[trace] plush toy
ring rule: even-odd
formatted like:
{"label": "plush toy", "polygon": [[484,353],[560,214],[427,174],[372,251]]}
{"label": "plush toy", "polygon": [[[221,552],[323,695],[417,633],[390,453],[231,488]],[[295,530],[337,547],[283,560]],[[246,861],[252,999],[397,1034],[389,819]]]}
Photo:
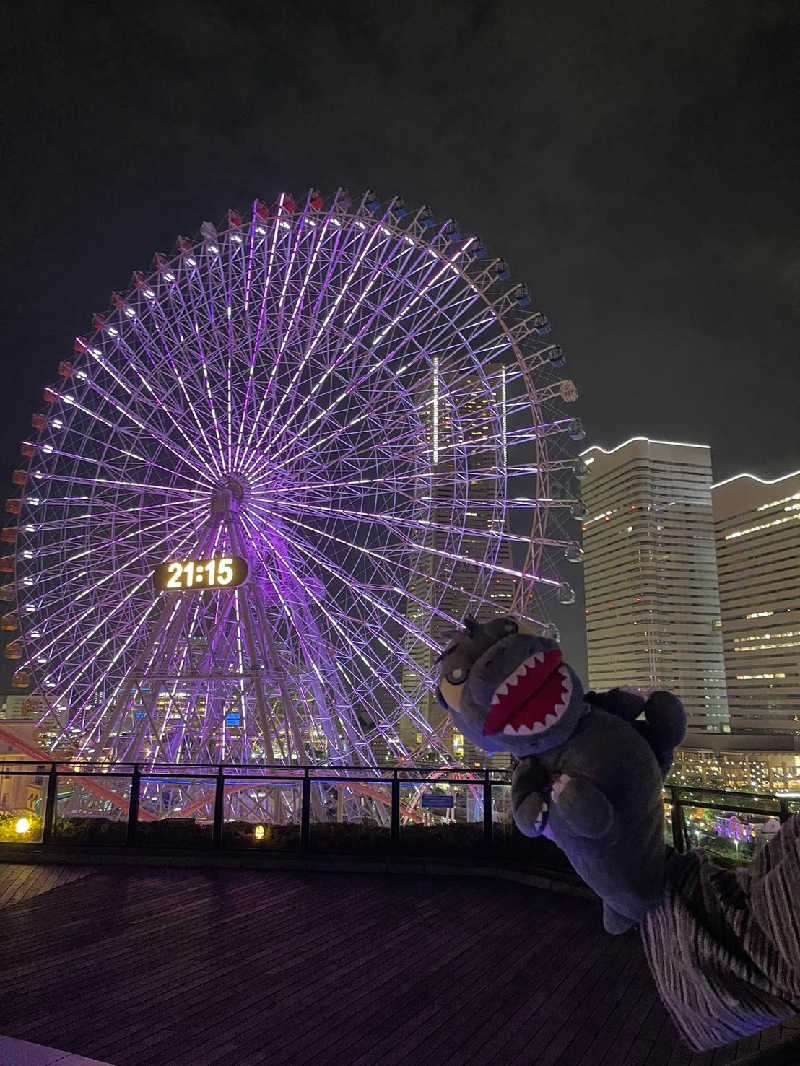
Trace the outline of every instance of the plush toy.
{"label": "plush toy", "polygon": [[577,873],[603,900],[603,924],[610,933],[621,933],[642,920],[661,897],[664,883],[665,855],[662,785],[674,751],[685,735],[686,716],[679,700],[668,692],[654,692],[647,701],[637,694],[616,689],[604,694],[584,693],[578,676],[564,661],[556,641],[520,633],[515,619],[507,617],[480,624],[468,616],[465,627],[441,655],[439,697],[466,738],[489,752],[508,751],[519,760],[512,779],[512,815],[521,831],[529,836],[546,835],[564,851]]}
{"label": "plush toy", "polygon": [[713,863],[700,850],[681,854],[665,846],[661,786],[685,730],[685,714],[679,701],[668,692],[653,692],[648,699],[622,689],[584,695],[579,681],[554,641],[521,634],[514,619],[502,618],[480,625],[470,617],[441,657],[439,696],[465,737],[490,752],[509,751],[519,759],[512,780],[512,806],[516,823],[526,835],[545,834],[563,849],[575,869],[603,900],[604,925],[609,932],[620,933],[638,922],[647,959],[662,1001],[688,1045],[698,1052],[720,1047],[798,1014],[800,1006],[800,815],[793,815],[747,869],[730,870]]}

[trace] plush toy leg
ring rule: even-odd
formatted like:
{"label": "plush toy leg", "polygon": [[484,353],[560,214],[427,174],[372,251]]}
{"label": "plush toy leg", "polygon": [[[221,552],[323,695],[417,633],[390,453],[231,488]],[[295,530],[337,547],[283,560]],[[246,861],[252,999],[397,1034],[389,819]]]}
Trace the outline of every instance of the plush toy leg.
{"label": "plush toy leg", "polygon": [[603,902],[603,924],[604,928],[609,934],[618,935],[626,932],[633,927],[636,923],[632,920],[618,913],[607,902]]}

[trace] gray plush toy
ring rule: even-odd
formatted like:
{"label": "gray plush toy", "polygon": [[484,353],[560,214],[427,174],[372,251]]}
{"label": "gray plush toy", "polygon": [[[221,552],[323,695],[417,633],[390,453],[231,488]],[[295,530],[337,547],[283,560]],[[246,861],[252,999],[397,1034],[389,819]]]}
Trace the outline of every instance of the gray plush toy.
{"label": "gray plush toy", "polygon": [[668,692],[654,692],[648,699],[617,689],[605,694],[584,693],[579,678],[563,659],[557,642],[519,632],[514,618],[505,617],[480,625],[471,617],[441,657],[439,697],[466,738],[489,752],[508,751],[519,760],[513,775],[512,800],[514,818],[521,831],[529,836],[546,835],[564,851],[577,873],[603,899],[603,924],[610,933],[621,933],[642,920],[662,895],[665,857],[662,785],[674,751],[685,735],[686,717],[680,701]]}

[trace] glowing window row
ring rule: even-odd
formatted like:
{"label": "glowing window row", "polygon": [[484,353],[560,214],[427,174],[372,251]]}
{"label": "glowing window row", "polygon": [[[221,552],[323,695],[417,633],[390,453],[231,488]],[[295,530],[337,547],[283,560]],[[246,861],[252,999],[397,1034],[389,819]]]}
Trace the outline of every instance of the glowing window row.
{"label": "glowing window row", "polygon": [[[800,514],[792,514],[769,522],[760,524],[741,530],[736,531],[725,536],[726,541],[734,539],[760,531],[784,524],[791,521],[800,519]],[[796,509],[800,510],[800,504],[795,504],[790,507],[785,510]]]}

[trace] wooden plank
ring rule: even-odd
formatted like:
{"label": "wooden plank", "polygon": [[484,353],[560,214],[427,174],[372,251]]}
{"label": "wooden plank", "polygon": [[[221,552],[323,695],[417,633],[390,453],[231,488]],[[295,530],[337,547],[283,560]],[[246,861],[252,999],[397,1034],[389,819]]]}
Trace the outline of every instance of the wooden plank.
{"label": "wooden plank", "polygon": [[[649,976],[637,936],[609,937],[601,930],[596,903],[510,883],[469,879],[285,872],[166,870],[106,867],[87,871],[0,869],[0,898],[21,897],[0,909],[0,942],[15,945],[0,971],[0,1025],[7,1034],[125,1066],[256,1066],[300,1062],[307,1066],[406,1066],[431,1062],[442,1066],[713,1066],[727,1061],[682,1050]],[[64,974],[69,975],[69,996],[64,995]]]}
{"label": "wooden plank", "polygon": [[30,864],[0,864],[0,908],[8,907],[59,887],[63,884],[86,877],[94,871],[90,867],[56,867]]}

